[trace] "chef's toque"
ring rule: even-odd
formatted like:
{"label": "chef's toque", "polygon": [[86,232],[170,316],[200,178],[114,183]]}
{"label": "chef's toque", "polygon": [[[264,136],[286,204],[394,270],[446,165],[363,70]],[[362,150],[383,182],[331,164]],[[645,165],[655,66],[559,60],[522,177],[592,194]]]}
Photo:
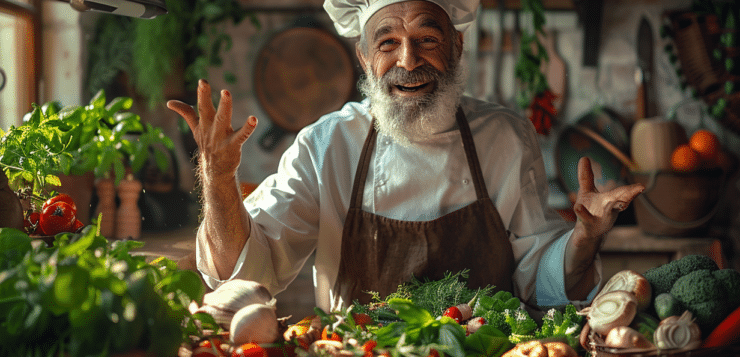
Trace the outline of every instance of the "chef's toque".
{"label": "chef's toque", "polygon": [[[409,0],[325,0],[323,7],[333,21],[337,31],[341,36],[348,37],[359,37],[363,30],[365,25],[372,15],[385,6]],[[479,0],[427,0],[439,6],[444,9],[450,18],[457,31],[464,32],[476,18],[476,14],[479,4]]]}

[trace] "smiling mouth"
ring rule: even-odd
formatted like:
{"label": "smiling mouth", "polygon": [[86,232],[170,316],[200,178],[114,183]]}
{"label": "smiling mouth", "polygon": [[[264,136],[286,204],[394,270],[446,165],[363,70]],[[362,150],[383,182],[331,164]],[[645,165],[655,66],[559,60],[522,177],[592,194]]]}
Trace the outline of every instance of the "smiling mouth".
{"label": "smiling mouth", "polygon": [[394,85],[396,86],[394,87],[403,92],[415,92],[420,91],[430,86],[432,84],[428,82],[428,83],[417,84],[399,85]]}

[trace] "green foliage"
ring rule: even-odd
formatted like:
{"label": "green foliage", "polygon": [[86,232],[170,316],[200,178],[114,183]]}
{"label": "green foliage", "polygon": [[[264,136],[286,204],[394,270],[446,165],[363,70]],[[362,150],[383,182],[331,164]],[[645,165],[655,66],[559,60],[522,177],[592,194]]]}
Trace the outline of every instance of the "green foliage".
{"label": "green foliage", "polygon": [[98,225],[84,227],[80,234],[63,233],[56,236],[53,246],[32,243],[31,238],[16,229],[0,228],[0,356],[56,355],[75,356],[108,355],[133,350],[146,350],[148,355],[175,356],[182,342],[189,336],[198,334],[199,329],[214,327],[215,323],[210,315],[191,316],[187,307],[192,300],[200,301],[204,289],[199,277],[192,271],[178,270],[175,262],[164,258],[148,264],[143,256],[133,256],[128,252],[144,243],[136,241],[108,241],[100,235]]}
{"label": "green foliage", "polygon": [[[165,79],[172,73],[177,62],[184,64],[186,84],[193,89],[198,79],[208,77],[208,67],[220,67],[223,63],[222,52],[230,50],[233,38],[224,30],[227,24],[239,25],[245,18],[250,18],[255,27],[260,27],[253,13],[248,11],[236,0],[166,0],[168,13],[152,19],[138,19],[115,16],[102,16],[96,25],[96,35],[90,44],[89,70],[87,82],[87,90],[92,93],[111,84],[120,71],[128,73],[134,87],[138,93],[145,97],[152,107],[164,101]],[[237,77],[234,73],[224,72],[224,78],[227,83],[234,83]]]}
{"label": "green foliage", "polygon": [[153,150],[158,167],[163,171],[168,167],[167,155],[156,145],[160,144],[168,149],[174,148],[174,143],[158,128],[142,124],[139,116],[125,111],[132,107],[132,98],[118,97],[106,103],[105,93],[101,90],[91,100],[88,105],[61,107],[60,103],[50,102],[40,107],[33,103],[33,110],[25,116],[20,127],[11,126],[7,132],[0,131],[0,166],[5,172],[13,189],[30,188],[33,194],[43,197],[49,186],[60,186],[58,173],[77,175],[92,172],[98,177],[104,177],[113,171],[117,182],[123,178],[125,173],[124,163],[128,164],[133,172],[138,172],[143,166]]}
{"label": "green foliage", "polygon": [[580,332],[585,323],[585,317],[579,314],[574,305],[568,303],[562,311],[554,308],[549,310],[543,318],[540,328],[535,334],[537,338],[551,338],[556,337],[565,339],[570,346],[577,350],[580,345],[579,338]]}
{"label": "green foliage", "polygon": [[517,92],[516,99],[518,106],[523,109],[529,106],[535,96],[543,92],[549,88],[546,76],[540,71],[540,64],[548,59],[546,50],[539,40],[538,35],[544,35],[543,28],[545,24],[544,7],[542,0],[522,0],[522,12],[532,15],[532,20],[533,32],[522,31],[520,41],[520,51],[515,68],[515,76],[520,82],[520,87]]}

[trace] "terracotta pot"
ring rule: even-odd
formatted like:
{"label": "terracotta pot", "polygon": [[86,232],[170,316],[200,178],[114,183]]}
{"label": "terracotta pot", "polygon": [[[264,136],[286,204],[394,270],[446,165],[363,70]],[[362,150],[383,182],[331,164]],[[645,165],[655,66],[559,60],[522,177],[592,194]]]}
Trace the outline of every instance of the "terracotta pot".
{"label": "terracotta pot", "polygon": [[65,193],[71,197],[75,203],[77,210],[77,217],[83,224],[88,225],[91,223],[91,201],[93,193],[95,189],[95,178],[92,172],[88,172],[83,175],[66,175],[62,174],[58,175],[61,182],[61,186],[55,189],[59,192]]}
{"label": "terracotta pot", "polygon": [[17,195],[11,189],[8,184],[8,179],[3,170],[0,170],[0,228],[5,227],[13,228],[21,230],[23,229],[23,209],[20,201]]}

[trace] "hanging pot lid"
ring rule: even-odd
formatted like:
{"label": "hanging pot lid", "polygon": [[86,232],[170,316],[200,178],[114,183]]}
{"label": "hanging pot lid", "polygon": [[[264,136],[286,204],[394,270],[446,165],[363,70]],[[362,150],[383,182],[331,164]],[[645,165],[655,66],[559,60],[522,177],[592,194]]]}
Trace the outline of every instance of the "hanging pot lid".
{"label": "hanging pot lid", "polygon": [[293,27],[274,35],[259,52],[254,69],[255,90],[257,99],[270,118],[274,125],[288,132],[296,132],[315,121],[321,116],[338,109],[351,98],[355,85],[353,65],[349,52],[337,37],[322,29],[307,27]]}

